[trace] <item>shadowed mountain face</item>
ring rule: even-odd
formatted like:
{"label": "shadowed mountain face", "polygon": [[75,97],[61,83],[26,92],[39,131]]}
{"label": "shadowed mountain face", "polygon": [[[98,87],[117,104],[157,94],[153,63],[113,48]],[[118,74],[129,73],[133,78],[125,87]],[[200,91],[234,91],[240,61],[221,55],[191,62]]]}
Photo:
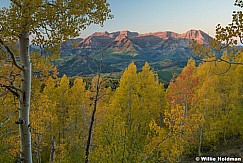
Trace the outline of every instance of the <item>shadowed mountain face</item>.
{"label": "shadowed mountain face", "polygon": [[[99,63],[101,59],[103,68],[102,72],[109,72],[109,70],[116,71],[123,71],[131,61],[135,61],[139,69],[145,62],[149,62],[151,66],[157,70],[162,70],[166,68],[179,67],[183,67],[186,63],[190,55],[188,48],[188,44],[191,39],[195,39],[198,43],[207,45],[213,38],[200,30],[191,30],[181,34],[169,31],[140,34],[136,32],[125,31],[111,32],[113,33],[103,32],[97,32],[84,39],[81,38],[73,39],[63,43],[61,57],[62,61],[58,63],[58,67],[61,74],[66,73],[71,76],[76,75],[89,75],[91,72],[96,73],[98,69],[94,69],[87,71],[84,69],[91,69],[91,67],[98,67],[91,64]],[[70,69],[74,67],[83,67],[81,68]],[[75,43],[76,47],[70,46]],[[80,58],[84,59],[79,63]]]}

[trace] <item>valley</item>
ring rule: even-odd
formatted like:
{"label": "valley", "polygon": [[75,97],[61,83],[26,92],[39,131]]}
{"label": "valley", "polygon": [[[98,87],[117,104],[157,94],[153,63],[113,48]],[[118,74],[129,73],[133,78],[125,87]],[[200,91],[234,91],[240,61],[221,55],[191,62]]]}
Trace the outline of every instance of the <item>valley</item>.
{"label": "valley", "polygon": [[113,76],[119,77],[122,71],[124,71],[131,61],[134,61],[140,71],[144,63],[148,62],[153,70],[155,72],[159,75],[159,79],[163,82],[168,83],[171,77],[174,72],[179,73],[186,64],[191,55],[190,49],[188,47],[189,41],[193,39],[197,41],[198,43],[206,45],[212,40],[212,37],[200,30],[190,30],[182,34],[167,31],[165,32],[159,32],[140,34],[136,32],[125,31],[111,32],[113,33],[106,32],[97,32],[83,39],[83,38],[72,39],[63,43],[61,50],[61,57],[56,63],[57,66],[61,75],[66,74],[69,76],[92,76],[99,72]]}

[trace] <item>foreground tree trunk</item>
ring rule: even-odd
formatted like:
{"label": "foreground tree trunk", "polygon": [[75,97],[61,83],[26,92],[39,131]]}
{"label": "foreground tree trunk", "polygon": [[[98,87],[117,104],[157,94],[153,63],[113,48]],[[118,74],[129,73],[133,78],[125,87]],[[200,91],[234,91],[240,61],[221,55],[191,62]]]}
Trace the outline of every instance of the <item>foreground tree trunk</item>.
{"label": "foreground tree trunk", "polygon": [[[0,88],[5,91],[9,91],[19,98],[19,120],[15,123],[19,125],[20,139],[20,162],[28,163],[32,163],[30,124],[29,116],[30,112],[31,80],[31,67],[29,51],[29,35],[31,31],[32,44],[40,46],[44,46],[48,48],[48,51],[52,51],[53,53],[58,54],[62,43],[70,38],[77,37],[81,31],[83,31],[88,26],[92,24],[98,24],[103,25],[104,21],[113,17],[110,13],[109,4],[104,0],[73,1],[67,0],[39,0],[35,1],[31,0],[9,0],[10,4],[9,7],[0,8],[0,52],[1,60],[4,59],[9,60],[11,57],[12,64],[21,71],[21,88],[15,86],[15,81],[10,79],[17,77],[16,75],[11,73],[1,77],[0,84]],[[15,54],[16,52],[15,47],[16,43],[19,48],[19,56]],[[4,58],[2,58],[2,54],[4,54]],[[6,82],[10,84],[5,85]]]}
{"label": "foreground tree trunk", "polygon": [[100,86],[100,74],[98,74],[98,78],[96,83],[95,86],[95,93],[94,102],[93,106],[94,106],[91,118],[89,129],[87,142],[86,146],[86,150],[85,163],[88,163],[89,161],[89,153],[92,136],[93,125],[95,120],[95,115],[97,108],[97,104],[99,96]]}
{"label": "foreground tree trunk", "polygon": [[29,51],[29,32],[22,32],[20,35],[19,41],[20,57],[22,69],[21,90],[19,102],[19,120],[15,123],[19,124],[20,138],[20,145],[21,149],[20,152],[20,156],[21,162],[28,163],[32,163],[32,155],[31,142],[30,123],[29,116],[30,110],[30,106],[31,86],[31,67]]}

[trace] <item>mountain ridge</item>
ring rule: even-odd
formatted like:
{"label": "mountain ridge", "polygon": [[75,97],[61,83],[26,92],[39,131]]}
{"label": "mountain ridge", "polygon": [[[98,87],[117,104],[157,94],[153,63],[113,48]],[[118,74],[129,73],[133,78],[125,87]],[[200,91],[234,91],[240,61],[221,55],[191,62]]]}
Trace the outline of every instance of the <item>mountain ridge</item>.
{"label": "mountain ridge", "polygon": [[[119,72],[124,70],[131,61],[134,61],[139,69],[142,67],[145,62],[149,62],[152,68],[156,71],[162,71],[166,69],[181,68],[185,66],[187,61],[191,54],[188,47],[190,40],[194,39],[199,43],[206,46],[213,38],[201,30],[195,30],[193,29],[181,34],[170,31],[145,33],[141,34],[137,32],[132,32],[127,30],[112,32],[96,32],[85,38],[72,39],[62,43],[61,54],[62,62],[57,63],[61,74],[65,73],[71,76],[80,75],[90,75],[91,71],[95,74],[99,70],[95,68],[94,64],[98,64],[100,60],[102,60],[103,68],[103,73],[108,73],[111,71]],[[76,47],[69,46],[74,43]],[[87,72],[86,69],[90,69]]]}
{"label": "mountain ridge", "polygon": [[153,37],[158,40],[159,39],[163,39],[159,41],[161,41],[166,40],[170,38],[177,39],[194,39],[200,43],[201,44],[206,44],[213,38],[204,32],[200,30],[195,30],[193,29],[181,34],[174,32],[171,31],[157,32],[144,33],[140,34],[137,32],[132,32],[127,30],[121,31],[112,32],[110,33],[106,31],[102,32],[96,32],[80,41],[78,47],[81,48],[95,48],[93,49],[101,48],[107,46],[114,41],[116,41],[123,36],[127,36],[127,39],[134,40],[148,38],[150,37],[150,39]]}

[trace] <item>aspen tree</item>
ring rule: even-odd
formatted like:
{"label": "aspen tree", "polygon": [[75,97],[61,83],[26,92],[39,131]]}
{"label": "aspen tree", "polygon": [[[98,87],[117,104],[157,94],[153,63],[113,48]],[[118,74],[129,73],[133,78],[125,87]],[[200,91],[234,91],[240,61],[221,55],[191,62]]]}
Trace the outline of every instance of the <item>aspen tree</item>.
{"label": "aspen tree", "polygon": [[[15,94],[19,94],[19,120],[16,122],[19,126],[21,144],[20,149],[20,158],[21,162],[32,162],[31,138],[30,129],[31,124],[29,119],[30,107],[31,106],[30,102],[31,90],[32,64],[30,58],[30,35],[32,38],[31,44],[46,46],[45,50],[58,49],[61,42],[72,37],[78,36],[79,32],[84,29],[89,25],[93,23],[103,25],[103,23],[107,18],[111,18],[109,7],[109,5],[105,0],[92,1],[94,0],[82,1],[77,0],[71,1],[67,0],[59,1],[55,0],[51,1],[47,0],[11,0],[10,8],[2,8],[0,11],[0,43],[6,57],[10,56],[12,60],[13,65],[18,68],[21,73],[21,87],[17,87],[13,84],[9,87]],[[16,52],[13,47],[16,47],[17,43],[19,48]]]}
{"label": "aspen tree", "polygon": [[147,135],[149,131],[149,124],[153,119],[159,122],[160,113],[163,109],[164,99],[164,94],[163,85],[159,84],[158,79],[155,75],[150,69],[148,62],[144,65],[141,72],[137,73],[136,65],[132,62],[124,72],[120,80],[120,85],[114,93],[114,94],[110,99],[110,104],[107,108],[104,116],[105,116],[100,129],[98,128],[99,138],[96,137],[96,148],[94,148],[95,154],[98,158],[105,162],[138,162],[142,161],[144,153]]}

